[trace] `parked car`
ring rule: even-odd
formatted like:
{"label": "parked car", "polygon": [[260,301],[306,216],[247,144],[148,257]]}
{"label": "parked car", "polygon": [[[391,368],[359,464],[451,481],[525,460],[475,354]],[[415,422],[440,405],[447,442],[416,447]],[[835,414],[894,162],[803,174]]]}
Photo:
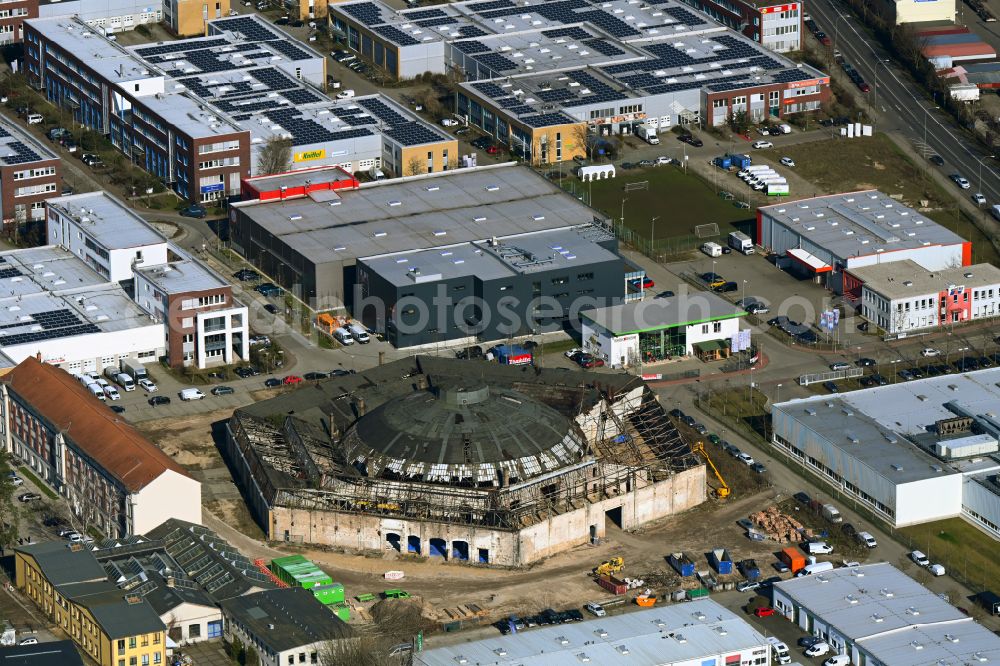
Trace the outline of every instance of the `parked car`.
{"label": "parked car", "polygon": [[986,197],[981,193],[976,193],[971,196],[973,202],[979,206],[983,205],[987,203]]}
{"label": "parked car", "polygon": [[736,586],[737,591],[745,593],[746,592],[754,591],[760,588],[761,584],[755,581],[742,581]]}
{"label": "parked car", "polygon": [[170,404],[171,400],[169,397],[160,395],[150,397],[147,401],[149,405],[154,407],[162,405],[166,405]]}
{"label": "parked car", "polygon": [[211,393],[216,396],[225,395],[230,395],[235,393],[235,389],[233,387],[222,385],[224,386],[218,386],[211,389]]}
{"label": "parked car", "polygon": [[752,148],[757,149],[764,149],[773,147],[773,143],[769,141],[759,140],[752,143]]}
{"label": "parked car", "polygon": [[18,500],[23,503],[27,503],[38,500],[42,499],[41,495],[37,493],[30,493],[24,493],[18,496]]}
{"label": "parked car", "polygon": [[967,179],[959,174],[956,173],[949,176],[950,179],[954,182],[962,189],[970,189],[971,185]]}
{"label": "parked car", "polygon": [[858,359],[856,363],[859,367],[870,367],[876,365],[876,360],[871,358],[863,357]]}
{"label": "parked car", "polygon": [[669,298],[675,296],[675,292],[670,290],[666,290],[656,294],[655,298]]}
{"label": "parked car", "polygon": [[842,361],[838,361],[829,365],[831,370],[836,371],[846,370],[850,368],[850,364],[846,362]]}
{"label": "parked car", "polygon": [[755,609],[753,614],[758,618],[769,617],[775,615],[775,609],[771,607],[766,606],[762,606]]}
{"label": "parked car", "polygon": [[303,379],[307,381],[314,381],[324,379],[329,377],[328,373],[322,372],[312,371],[304,374]]}
{"label": "parked car", "polygon": [[793,159],[789,157],[783,157],[779,160],[781,164],[787,167],[795,167],[795,163]]}
{"label": "parked car", "polygon": [[925,357],[936,357],[941,355],[941,351],[935,348],[926,348],[921,351],[921,355]]}
{"label": "parked car", "polygon": [[103,164],[99,156],[95,154],[89,153],[83,153],[81,157],[81,161],[85,164],[91,167],[95,167],[100,166]]}
{"label": "parked car", "polygon": [[738,290],[739,286],[736,282],[732,281],[728,281],[713,287],[713,291],[720,293],[724,293],[733,292]]}
{"label": "parked car", "polygon": [[287,385],[294,385],[302,382],[304,380],[300,377],[295,375],[290,375],[282,378],[282,384]]}
{"label": "parked car", "polygon": [[831,381],[826,381],[821,385],[825,388],[831,393],[839,393],[839,389],[835,382]]}
{"label": "parked car", "polygon": [[267,378],[264,383],[265,387],[271,388],[278,387],[282,385],[282,380],[277,378]]}
{"label": "parked car", "polygon": [[256,281],[262,278],[261,276],[257,271],[245,268],[237,271],[232,276],[241,281]]}
{"label": "parked car", "polygon": [[934,154],[927,159],[937,166],[944,166],[944,161],[940,155]]}
{"label": "parked car", "polygon": [[912,561],[920,566],[925,567],[931,564],[925,554],[918,550],[914,550],[909,553],[909,556]]}
{"label": "parked car", "polygon": [[629,286],[635,290],[644,289],[651,289],[655,286],[655,282],[647,276],[643,278],[636,278],[629,281]]}
{"label": "parked car", "polygon": [[807,648],[804,652],[805,655],[809,657],[825,656],[830,652],[830,648],[829,644],[823,641],[820,641]]}
{"label": "parked car", "polygon": [[744,452],[740,452],[740,453],[736,455],[736,458],[748,466],[752,466],[755,462],[752,456]]}
{"label": "parked car", "polygon": [[207,213],[206,209],[202,206],[198,204],[192,204],[180,210],[179,215],[183,217],[188,217],[200,219],[206,217]]}
{"label": "parked car", "polygon": [[590,613],[597,617],[603,617],[607,614],[603,607],[599,603],[593,602],[589,602],[583,607]]}
{"label": "parked car", "polygon": [[697,138],[690,134],[682,134],[678,136],[678,140],[686,143],[695,147],[701,147],[704,145],[703,141]]}
{"label": "parked car", "polygon": [[759,463],[755,463],[751,465],[751,468],[755,473],[762,474],[766,473],[767,469],[763,464]]}
{"label": "parked car", "polygon": [[264,310],[273,315],[279,314],[279,309],[274,304],[268,303],[264,305]]}

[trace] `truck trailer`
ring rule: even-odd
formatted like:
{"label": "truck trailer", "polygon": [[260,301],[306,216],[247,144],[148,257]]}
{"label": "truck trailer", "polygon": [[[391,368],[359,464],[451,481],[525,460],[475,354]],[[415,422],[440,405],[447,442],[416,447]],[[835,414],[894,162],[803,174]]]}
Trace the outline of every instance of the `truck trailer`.
{"label": "truck trailer", "polygon": [[651,145],[658,145],[660,141],[657,135],[657,129],[647,124],[635,124],[633,131],[634,134]]}
{"label": "truck trailer", "polygon": [[746,255],[749,255],[754,253],[753,243],[749,236],[742,232],[736,231],[730,233],[728,239],[730,247]]}

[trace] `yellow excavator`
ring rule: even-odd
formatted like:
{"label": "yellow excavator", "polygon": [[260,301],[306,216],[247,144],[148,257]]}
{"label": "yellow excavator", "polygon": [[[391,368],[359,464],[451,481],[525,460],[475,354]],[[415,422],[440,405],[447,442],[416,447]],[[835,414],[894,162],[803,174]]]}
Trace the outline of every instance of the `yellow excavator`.
{"label": "yellow excavator", "polygon": [[705,460],[717,479],[720,485],[714,492],[717,498],[723,499],[729,496],[731,492],[730,488],[723,478],[711,459],[704,447],[703,442],[699,441],[692,445],[693,452],[701,455]]}
{"label": "yellow excavator", "polygon": [[600,565],[594,568],[593,573],[598,576],[606,575],[610,575],[621,572],[624,568],[624,560],[620,557],[615,557],[603,562]]}

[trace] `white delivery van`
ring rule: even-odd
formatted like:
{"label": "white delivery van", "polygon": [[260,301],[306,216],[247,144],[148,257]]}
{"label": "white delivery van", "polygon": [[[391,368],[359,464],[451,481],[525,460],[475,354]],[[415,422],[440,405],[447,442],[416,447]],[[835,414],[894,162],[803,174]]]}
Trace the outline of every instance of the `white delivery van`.
{"label": "white delivery van", "polygon": [[993,205],[991,208],[991,212],[994,218],[1000,220],[1000,205]]}
{"label": "white delivery van", "polygon": [[369,169],[369,176],[372,180],[377,181],[385,179],[385,173],[379,168],[374,166]]}
{"label": "white delivery van", "polygon": [[806,549],[809,554],[828,554],[833,552],[833,547],[822,541],[811,541],[807,543]]}
{"label": "white delivery van", "polygon": [[701,251],[711,257],[719,257],[722,253],[722,249],[720,245],[716,243],[712,242],[705,242],[701,247]]}
{"label": "white delivery van", "polygon": [[840,523],[844,521],[838,509],[833,504],[824,504],[822,507],[822,516],[832,523]]}
{"label": "white delivery van", "polygon": [[805,576],[823,572],[833,570],[834,566],[832,562],[817,562],[805,566],[796,576]]}
{"label": "white delivery van", "polygon": [[45,117],[40,114],[36,113],[31,113],[27,115],[27,122],[30,126],[30,124],[39,124],[43,122]]}
{"label": "white delivery van", "polygon": [[95,383],[90,383],[87,387],[94,397],[102,401],[105,401],[105,395],[102,387]]}
{"label": "white delivery van", "polygon": [[355,97],[355,91],[352,89],[346,89],[336,94],[336,99],[350,99]]}
{"label": "white delivery van", "polygon": [[117,384],[118,384],[127,392],[134,391],[136,387],[131,377],[127,374],[119,372],[114,378]]}
{"label": "white delivery van", "polygon": [[835,655],[830,657],[823,662],[823,666],[851,666],[850,656],[841,654],[839,655]]}
{"label": "white delivery van", "polygon": [[336,328],[333,333],[334,338],[341,344],[346,346],[354,344],[354,340],[349,330],[344,327]]}
{"label": "white delivery van", "polygon": [[182,401],[190,401],[202,399],[206,396],[202,391],[196,388],[187,388],[180,391],[179,396]]}
{"label": "white delivery van", "polygon": [[106,397],[111,400],[114,401],[120,400],[120,394],[114,386],[109,385],[102,388]]}
{"label": "white delivery van", "polygon": [[359,323],[353,321],[346,327],[355,341],[361,344],[366,344],[370,342],[371,338],[366,328]]}
{"label": "white delivery van", "polygon": [[864,545],[869,548],[873,548],[877,547],[877,542],[873,535],[865,531],[863,531],[856,534],[858,541]]}

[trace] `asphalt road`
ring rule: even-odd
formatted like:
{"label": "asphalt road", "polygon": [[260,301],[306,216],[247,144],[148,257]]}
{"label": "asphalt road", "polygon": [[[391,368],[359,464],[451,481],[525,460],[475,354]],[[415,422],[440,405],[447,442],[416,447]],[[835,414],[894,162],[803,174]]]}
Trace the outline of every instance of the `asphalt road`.
{"label": "asphalt road", "polygon": [[[810,13],[824,31],[835,38],[834,46],[842,52],[847,61],[859,70],[873,90],[866,94],[858,92],[860,98],[867,98],[877,120],[877,130],[900,132],[918,146],[925,145],[924,155],[935,153],[945,159],[944,174],[960,173],[970,181],[972,188],[965,193],[980,191],[987,197],[989,205],[1000,203],[1000,174],[994,168],[989,155],[957,129],[955,123],[928,98],[924,89],[890,59],[890,55],[864,31],[861,21],[835,0],[816,0],[809,5]],[[967,196],[959,195],[967,207],[975,208]]]}

